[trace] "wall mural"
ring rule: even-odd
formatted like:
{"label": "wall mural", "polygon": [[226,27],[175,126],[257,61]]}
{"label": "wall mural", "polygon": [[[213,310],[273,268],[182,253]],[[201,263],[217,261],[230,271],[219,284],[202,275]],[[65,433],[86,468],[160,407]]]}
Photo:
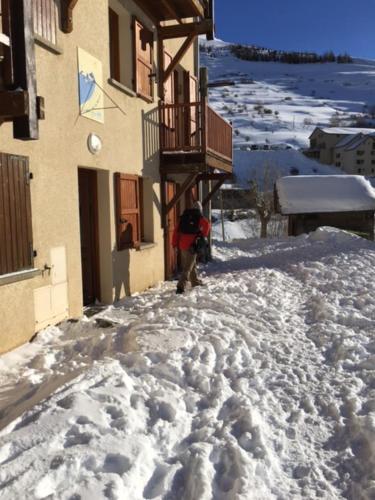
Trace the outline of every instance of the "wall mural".
{"label": "wall mural", "polygon": [[104,101],[102,87],[103,89],[103,80],[102,63],[97,59],[82,49],[78,47],[78,70],[79,92],[79,96],[80,114],[85,117],[99,122],[104,123]]}

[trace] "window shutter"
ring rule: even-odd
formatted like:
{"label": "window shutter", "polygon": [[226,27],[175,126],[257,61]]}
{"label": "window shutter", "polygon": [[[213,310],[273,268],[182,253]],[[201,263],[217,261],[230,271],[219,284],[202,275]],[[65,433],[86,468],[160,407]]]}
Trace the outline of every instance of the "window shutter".
{"label": "window shutter", "polygon": [[139,186],[139,180],[138,176],[115,173],[116,195],[116,200],[117,208],[116,212],[117,220],[117,249],[120,250],[127,248],[139,247],[141,239],[140,205]]}
{"label": "window shutter", "polygon": [[134,50],[134,58],[135,62],[134,75],[135,92],[148,100],[152,100],[153,96],[153,81],[151,77],[153,66],[153,33],[146,28],[135,18],[133,18]]}
{"label": "window shutter", "polygon": [[6,274],[32,268],[33,262],[32,228],[29,172],[28,159],[24,157],[4,154],[0,153],[0,274]]}
{"label": "window shutter", "polygon": [[57,44],[57,2],[54,0],[33,0],[33,13],[34,33],[39,35],[53,44]]}
{"label": "window shutter", "polygon": [[120,82],[120,66],[119,43],[119,17],[117,13],[110,8],[109,9],[109,33],[110,41],[109,39],[110,47],[110,73],[111,77]]}

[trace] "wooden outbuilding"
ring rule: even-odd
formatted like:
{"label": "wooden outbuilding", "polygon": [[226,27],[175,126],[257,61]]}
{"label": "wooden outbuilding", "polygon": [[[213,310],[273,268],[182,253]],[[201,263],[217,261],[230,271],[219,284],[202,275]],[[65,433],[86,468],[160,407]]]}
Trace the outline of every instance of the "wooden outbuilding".
{"label": "wooden outbuilding", "polygon": [[366,238],[374,240],[375,189],[371,186],[370,182],[361,176],[351,175],[325,176],[291,176],[278,179],[275,185],[275,203],[276,211],[288,217],[288,236],[296,236],[311,232],[322,226],[329,226],[353,232]]}

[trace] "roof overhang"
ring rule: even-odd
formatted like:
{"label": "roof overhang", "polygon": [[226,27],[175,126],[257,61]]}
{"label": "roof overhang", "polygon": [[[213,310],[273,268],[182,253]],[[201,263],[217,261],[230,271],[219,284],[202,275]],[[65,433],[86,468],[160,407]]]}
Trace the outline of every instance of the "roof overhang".
{"label": "roof overhang", "polygon": [[164,21],[179,20],[198,17],[201,18],[205,18],[208,13],[209,4],[209,0],[134,0],[138,5],[151,19],[157,23]]}

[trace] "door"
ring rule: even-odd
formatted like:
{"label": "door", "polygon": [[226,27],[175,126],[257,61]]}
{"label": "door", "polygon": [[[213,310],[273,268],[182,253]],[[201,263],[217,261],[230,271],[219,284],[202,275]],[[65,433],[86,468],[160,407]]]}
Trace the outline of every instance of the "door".
{"label": "door", "polygon": [[[177,204],[167,213],[166,243],[166,279],[172,279],[175,275],[177,271],[177,250],[172,247],[172,241],[173,233],[177,224]],[[176,193],[176,183],[167,180],[166,185],[166,205],[172,200]]]}
{"label": "door", "polygon": [[79,191],[80,232],[81,240],[82,281],[83,287],[83,301],[84,305],[94,304],[96,300],[100,300],[99,265],[98,223],[97,181],[97,175],[96,171],[87,169],[78,169]]}
{"label": "door", "polygon": [[[198,105],[190,105],[187,109],[185,124],[185,140],[188,147],[193,147],[198,145],[197,126],[198,122],[198,114],[199,110]],[[186,104],[190,103],[190,104],[198,102],[198,81],[195,76],[191,75],[189,71],[184,71],[184,101]]]}
{"label": "door", "polygon": [[[165,127],[165,131],[166,141],[168,149],[176,149],[177,123],[178,119],[176,113],[176,107],[168,107],[165,111],[165,121],[164,125]],[[171,105],[175,104],[176,88],[175,82],[176,76],[176,70],[169,76],[164,85],[164,101],[166,105]],[[167,68],[172,61],[172,56],[166,51],[164,51],[164,67]]]}

